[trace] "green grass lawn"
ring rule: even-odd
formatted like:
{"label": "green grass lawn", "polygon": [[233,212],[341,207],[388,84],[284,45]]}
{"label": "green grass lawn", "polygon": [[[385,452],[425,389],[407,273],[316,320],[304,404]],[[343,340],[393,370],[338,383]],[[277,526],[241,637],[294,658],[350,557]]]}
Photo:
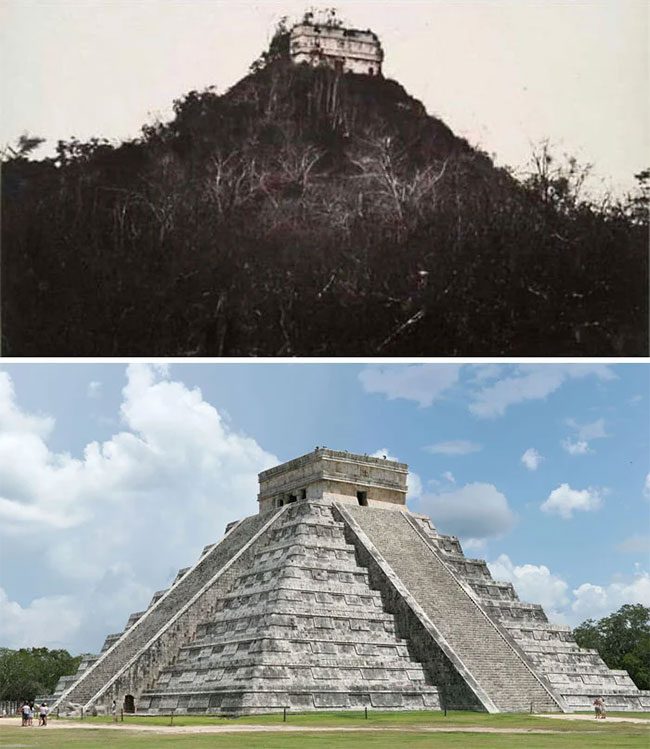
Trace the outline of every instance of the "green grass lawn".
{"label": "green grass lawn", "polygon": [[[24,728],[3,721],[0,730],[0,745],[5,749],[15,747],[91,749],[108,746],[120,749],[190,748],[215,747],[219,749],[354,749],[413,749],[457,747],[485,749],[648,749],[650,725],[608,723],[604,721],[561,721],[522,714],[490,715],[472,712],[450,712],[446,718],[440,712],[370,712],[367,721],[362,713],[308,713],[288,715],[288,724],[313,728],[310,732],[282,733],[282,715],[251,716],[233,719],[202,716],[176,716],[173,722],[175,726],[208,725],[252,725],[277,726],[279,732],[227,734],[193,734],[137,733],[128,727],[136,724],[169,726],[169,717],[154,717],[128,716],[118,730],[104,730],[102,724],[112,722],[111,718],[99,717],[84,720],[84,729]],[[454,728],[489,727],[502,730],[523,729],[532,733],[505,734],[469,733],[454,732]],[[319,728],[362,728],[363,732],[337,732],[317,733]],[[449,733],[425,732],[426,727],[449,728]],[[535,733],[542,730],[553,731],[553,734]]]}
{"label": "green grass lawn", "polygon": [[2,749],[12,749],[12,745],[17,747],[91,749],[108,746],[117,749],[154,749],[158,747],[198,749],[210,747],[221,749],[351,749],[355,748],[394,749],[401,747],[408,749],[425,749],[455,747],[483,749],[642,749],[648,747],[648,732],[639,730],[612,731],[604,730],[595,734],[570,732],[549,735],[531,734],[425,733],[421,731],[390,731],[354,733],[297,733],[293,734],[269,733],[262,734],[248,733],[233,735],[183,735],[137,734],[127,728],[118,732],[103,730],[99,727],[86,730],[55,730],[11,728],[1,730]]}
{"label": "green grass lawn", "polygon": [[[598,731],[602,721],[585,722],[581,721],[561,721],[538,717],[524,713],[491,715],[472,711],[449,711],[446,717],[441,711],[421,711],[407,712],[369,711],[366,720],[363,711],[288,713],[286,722],[290,725],[309,727],[352,727],[369,728],[376,726],[383,728],[460,726],[464,727],[471,726],[505,728],[542,729],[558,731]],[[172,717],[174,726],[208,725],[283,725],[282,713],[231,718],[216,716],[194,716],[180,715]],[[171,720],[170,716],[128,716],[124,716],[124,725],[133,724],[168,726]],[[650,713],[609,713],[618,717],[641,717],[650,720]],[[93,723],[112,723],[112,717],[98,716],[83,719]]]}

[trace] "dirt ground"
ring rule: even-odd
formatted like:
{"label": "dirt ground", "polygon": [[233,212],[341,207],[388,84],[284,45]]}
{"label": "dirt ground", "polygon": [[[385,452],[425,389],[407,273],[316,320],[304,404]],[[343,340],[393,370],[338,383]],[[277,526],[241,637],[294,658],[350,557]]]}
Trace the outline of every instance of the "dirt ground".
{"label": "dirt ground", "polygon": [[[76,721],[54,720],[49,722],[46,730],[73,729],[84,730],[131,731],[147,733],[172,734],[207,734],[268,732],[273,733],[283,732],[290,733],[323,733],[396,731],[395,726],[351,727],[337,727],[274,725],[261,725],[251,724],[200,726],[150,726],[128,723],[106,724]],[[514,734],[543,733],[562,733],[558,731],[537,729],[474,727],[429,727],[417,726],[409,727],[399,726],[399,732],[407,731],[439,733],[448,732]],[[20,726],[20,721],[5,719],[0,721],[0,728]]]}
{"label": "dirt ground", "polygon": [[[265,732],[272,733],[284,732],[289,733],[322,733],[395,731],[395,726],[349,727],[335,726],[330,727],[316,726],[294,726],[286,724],[261,725],[257,724],[173,726],[147,725],[128,723],[105,724],[90,722],[60,720],[50,720],[46,730],[74,729],[79,730],[129,731],[153,734],[213,734]],[[537,728],[503,728],[480,726],[399,726],[400,731],[407,731],[433,733],[459,733],[521,734],[540,733],[552,734],[564,732]],[[561,720],[593,721],[594,717],[590,715],[562,714],[547,714],[536,716]],[[633,723],[650,725],[650,719],[612,717],[605,719],[610,723]],[[0,719],[0,729],[4,727],[15,727],[20,725],[19,719],[13,718]],[[35,722],[34,728],[38,727]]]}

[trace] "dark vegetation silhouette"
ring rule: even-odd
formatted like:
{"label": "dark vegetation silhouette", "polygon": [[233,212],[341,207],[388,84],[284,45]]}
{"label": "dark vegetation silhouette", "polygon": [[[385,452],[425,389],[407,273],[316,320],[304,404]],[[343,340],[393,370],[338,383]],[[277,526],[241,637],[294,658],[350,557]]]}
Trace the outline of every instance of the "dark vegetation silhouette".
{"label": "dark vegetation silhouette", "polygon": [[[537,149],[531,173],[521,181],[458,138],[395,81],[291,64],[285,27],[246,77],[224,94],[192,91],[175,103],[173,120],[144,127],[141,138],[115,146],[101,140],[59,142],[56,157],[29,161],[30,141],[5,154],[2,178],[2,325],[4,355],[643,355],[647,353],[647,204],[642,193],[626,201],[592,204],[579,195],[584,172],[574,161],[558,165],[545,145]],[[648,171],[638,179],[647,186]]]}
{"label": "dark vegetation silhouette", "polygon": [[37,696],[52,694],[61,675],[75,674],[83,656],[71,656],[67,650],[59,649],[52,650],[43,647],[39,648],[23,648],[16,650],[0,647],[0,701],[34,700]]}
{"label": "dark vegetation silhouette", "polygon": [[639,689],[650,690],[650,608],[639,604],[625,604],[615,612],[597,621],[589,619],[578,626],[573,633],[577,642],[581,647],[596,649],[610,669],[626,669]]}

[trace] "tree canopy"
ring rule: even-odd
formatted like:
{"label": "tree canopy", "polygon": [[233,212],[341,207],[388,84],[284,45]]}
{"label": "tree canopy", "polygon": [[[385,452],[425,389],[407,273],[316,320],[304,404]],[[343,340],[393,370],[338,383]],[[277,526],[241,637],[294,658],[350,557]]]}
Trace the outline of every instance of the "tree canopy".
{"label": "tree canopy", "polygon": [[639,604],[626,604],[614,613],[599,620],[588,619],[573,630],[576,641],[581,647],[596,649],[609,668],[626,670],[639,689],[650,689],[650,608]]}
{"label": "tree canopy", "polygon": [[[7,157],[2,172],[2,353],[6,355],[167,355],[238,356],[427,355],[450,356],[645,355],[648,350],[648,306],[647,199],[642,193],[628,202],[590,203],[580,192],[585,171],[573,160],[559,161],[544,147],[536,156],[530,175],[521,181],[455,134],[393,80],[296,65],[286,59],[288,32],[282,22],[267,56],[254,71],[223,94],[193,91],[176,102],[173,120],[145,127],[141,138],[114,146],[98,139],[60,143],[55,157],[37,162],[24,159],[20,143]],[[647,187],[647,172],[639,171],[639,185]]]}
{"label": "tree canopy", "polygon": [[52,650],[42,647],[14,650],[0,647],[0,700],[33,700],[39,695],[52,693],[58,681],[60,676],[75,673],[83,656],[71,656],[67,650],[61,649]]}

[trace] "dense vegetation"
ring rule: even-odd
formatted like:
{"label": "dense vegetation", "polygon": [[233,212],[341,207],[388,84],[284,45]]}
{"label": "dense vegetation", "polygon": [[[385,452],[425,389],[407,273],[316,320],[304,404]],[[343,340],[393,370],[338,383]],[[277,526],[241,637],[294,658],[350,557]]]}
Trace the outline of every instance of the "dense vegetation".
{"label": "dense vegetation", "polygon": [[581,647],[596,649],[610,669],[626,669],[639,689],[650,690],[650,609],[640,604],[624,605],[616,612],[597,621],[589,619],[577,627],[573,632],[577,642]]}
{"label": "dense vegetation", "polygon": [[14,650],[0,647],[0,701],[34,700],[37,695],[52,694],[60,676],[75,673],[81,660],[81,656],[72,657],[66,650],[51,650],[44,647]]}
{"label": "dense vegetation", "polygon": [[538,152],[531,175],[522,183],[456,136],[393,81],[291,65],[276,39],[276,52],[255,64],[254,71],[225,94],[191,92],[176,103],[173,121],[145,127],[141,138],[115,146],[102,141],[59,143],[56,158],[32,162],[27,141],[6,155],[3,171],[2,275],[4,355],[636,355],[647,354],[647,211],[643,198],[597,206],[580,200],[581,171],[573,162],[558,166],[545,147]]}

